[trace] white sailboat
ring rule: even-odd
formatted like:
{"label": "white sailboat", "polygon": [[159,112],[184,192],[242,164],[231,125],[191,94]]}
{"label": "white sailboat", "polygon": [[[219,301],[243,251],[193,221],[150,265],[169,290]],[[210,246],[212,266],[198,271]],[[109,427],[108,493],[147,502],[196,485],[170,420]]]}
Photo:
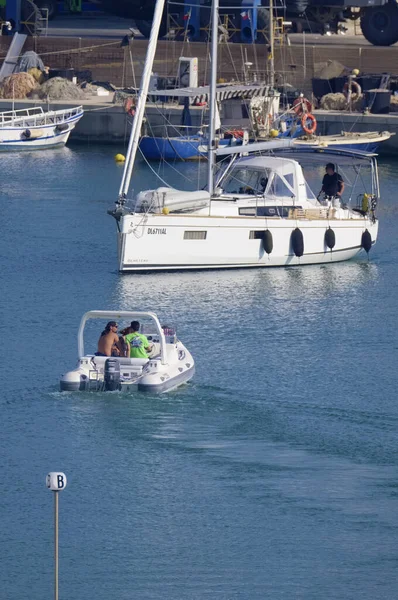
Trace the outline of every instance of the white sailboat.
{"label": "white sailboat", "polygon": [[[363,250],[368,252],[377,239],[378,223],[375,212],[379,191],[376,159],[374,154],[313,148],[297,151],[290,140],[254,143],[241,147],[216,149],[215,138],[218,1],[212,0],[212,30],[209,140],[207,189],[193,192],[164,188],[142,192],[129,204],[127,198],[140,132],[164,0],[157,0],[143,77],[116,209],[108,211],[117,221],[119,268],[121,272],[159,270],[283,266],[328,263],[350,259]],[[315,161],[315,170],[329,161],[346,170],[353,168],[353,178],[350,182],[350,199],[356,206],[333,197],[318,201],[304,175],[311,159]],[[231,157],[228,165],[215,175],[216,155]],[[242,156],[242,153],[275,151],[273,155]],[[368,189],[363,188],[363,174],[366,168],[369,172]],[[315,172],[311,166],[309,177]]]}

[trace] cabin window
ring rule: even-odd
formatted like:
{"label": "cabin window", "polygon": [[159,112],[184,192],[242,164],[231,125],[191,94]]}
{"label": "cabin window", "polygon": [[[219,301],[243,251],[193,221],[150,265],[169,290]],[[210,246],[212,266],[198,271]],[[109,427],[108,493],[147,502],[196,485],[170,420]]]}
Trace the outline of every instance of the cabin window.
{"label": "cabin window", "polygon": [[257,216],[266,217],[277,217],[275,216],[283,217],[287,217],[288,215],[288,207],[278,206],[262,206],[257,208]]}
{"label": "cabin window", "polygon": [[292,197],[293,195],[291,190],[287,186],[282,179],[282,178],[275,174],[272,182],[268,191],[272,195],[280,197]]}
{"label": "cabin window", "polygon": [[294,180],[293,173],[287,173],[289,174],[285,174],[284,177],[289,185],[294,189]]}
{"label": "cabin window", "polygon": [[289,217],[289,210],[293,210],[295,208],[301,208],[301,206],[257,206],[257,210],[255,206],[251,207],[239,208],[239,214],[246,217]]}
{"label": "cabin window", "polygon": [[184,234],[184,239],[191,240],[205,240],[207,237],[207,231],[185,231]]}
{"label": "cabin window", "polygon": [[254,207],[245,207],[239,209],[239,215],[246,216],[256,216],[256,208]]}
{"label": "cabin window", "polygon": [[253,230],[249,232],[249,239],[262,239],[263,237],[263,231],[257,231]]}
{"label": "cabin window", "polygon": [[278,217],[287,218],[289,215],[289,211],[297,208],[301,208],[301,206],[296,206],[293,205],[289,206],[267,206],[249,207],[239,208],[239,215],[246,216],[269,217]]}
{"label": "cabin window", "polygon": [[269,178],[269,170],[254,170],[246,168],[241,168],[239,169],[234,169],[230,175],[221,183],[224,192],[229,193],[242,193],[256,195],[262,195]]}
{"label": "cabin window", "polygon": [[310,200],[316,200],[316,196],[315,195],[311,189],[307,182],[305,184],[306,188],[307,198]]}

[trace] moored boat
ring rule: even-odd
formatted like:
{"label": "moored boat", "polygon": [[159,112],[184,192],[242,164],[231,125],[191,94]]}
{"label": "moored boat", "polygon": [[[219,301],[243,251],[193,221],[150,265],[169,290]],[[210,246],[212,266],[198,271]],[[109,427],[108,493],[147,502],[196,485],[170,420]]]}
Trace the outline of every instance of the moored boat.
{"label": "moored boat", "polygon": [[42,107],[37,107],[0,112],[0,151],[44,149],[65,145],[72,131],[83,115],[83,106],[73,107],[74,108],[49,111],[44,111]]}
{"label": "moored boat", "polygon": [[[203,135],[191,135],[187,136],[161,137],[141,136],[139,147],[144,157],[149,160],[166,160],[170,161],[181,160],[190,160],[202,158],[207,158],[208,150],[208,139]],[[233,136],[219,140],[219,146],[223,147],[239,145],[242,145],[242,138],[234,138]]]}

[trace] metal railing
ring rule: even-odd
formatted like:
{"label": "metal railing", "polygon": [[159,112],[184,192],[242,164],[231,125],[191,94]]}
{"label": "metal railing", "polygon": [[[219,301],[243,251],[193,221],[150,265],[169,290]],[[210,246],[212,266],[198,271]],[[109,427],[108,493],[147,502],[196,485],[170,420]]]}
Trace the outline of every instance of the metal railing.
{"label": "metal railing", "polygon": [[43,107],[36,107],[13,110],[0,113],[0,126],[10,125],[12,126],[29,127],[63,123],[76,116],[78,116],[83,113],[83,108],[80,106],[72,109],[63,109],[55,111],[44,112]]}

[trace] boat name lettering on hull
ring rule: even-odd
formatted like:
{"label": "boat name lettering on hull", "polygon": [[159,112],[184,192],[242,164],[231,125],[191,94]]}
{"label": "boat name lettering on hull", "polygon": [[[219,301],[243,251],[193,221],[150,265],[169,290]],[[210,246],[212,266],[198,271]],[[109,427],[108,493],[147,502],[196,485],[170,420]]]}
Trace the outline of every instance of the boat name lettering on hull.
{"label": "boat name lettering on hull", "polygon": [[167,229],[165,228],[154,228],[148,227],[147,232],[149,234],[167,235]]}

